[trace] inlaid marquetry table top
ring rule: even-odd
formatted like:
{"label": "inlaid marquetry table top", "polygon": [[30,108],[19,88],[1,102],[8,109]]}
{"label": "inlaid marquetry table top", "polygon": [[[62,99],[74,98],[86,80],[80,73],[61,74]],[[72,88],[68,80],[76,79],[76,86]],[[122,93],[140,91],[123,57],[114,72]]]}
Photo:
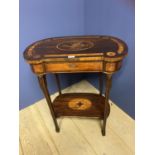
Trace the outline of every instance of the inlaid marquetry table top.
{"label": "inlaid marquetry table top", "polygon": [[[100,70],[113,72],[119,69],[121,65],[121,60],[127,55],[127,51],[128,49],[126,43],[119,39],[115,37],[109,36],[70,36],[66,37],[60,37],[50,38],[38,41],[32,44],[28,47],[26,49],[24,53],[24,57],[29,64],[33,66],[32,67],[33,72],[37,73],[54,72],[71,72],[94,71],[102,71]],[[49,63],[43,66],[42,65],[43,63]],[[56,64],[52,64],[56,62],[58,63]],[[64,70],[61,69],[63,66]],[[87,62],[88,63],[83,63],[83,62]],[[105,62],[105,64],[102,63]],[[94,66],[95,64],[96,68]],[[36,65],[39,64],[41,65]]]}

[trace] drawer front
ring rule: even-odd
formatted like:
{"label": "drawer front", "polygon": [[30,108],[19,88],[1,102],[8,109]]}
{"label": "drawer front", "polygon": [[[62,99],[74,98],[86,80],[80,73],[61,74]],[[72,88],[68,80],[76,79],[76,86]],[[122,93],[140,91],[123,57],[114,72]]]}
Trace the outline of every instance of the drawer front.
{"label": "drawer front", "polygon": [[59,73],[72,72],[110,72],[108,73],[114,72],[120,69],[121,67],[121,61],[119,62],[105,62],[99,61],[97,62],[67,62],[55,63],[51,63],[39,64],[33,65],[31,66],[34,73],[40,74],[48,72],[55,72]]}
{"label": "drawer front", "polygon": [[102,62],[67,62],[63,63],[47,63],[45,64],[46,72],[79,72],[86,71],[84,72],[95,71],[102,71],[102,66],[103,66]]}

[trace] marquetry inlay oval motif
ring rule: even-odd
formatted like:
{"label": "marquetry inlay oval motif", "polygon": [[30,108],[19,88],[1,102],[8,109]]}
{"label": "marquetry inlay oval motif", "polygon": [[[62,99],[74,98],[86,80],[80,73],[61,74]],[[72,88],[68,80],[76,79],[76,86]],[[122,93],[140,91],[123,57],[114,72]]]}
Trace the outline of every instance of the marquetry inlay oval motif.
{"label": "marquetry inlay oval motif", "polygon": [[68,103],[68,107],[74,110],[85,110],[91,107],[92,105],[91,101],[87,99],[81,98],[77,98],[70,100],[70,102]]}
{"label": "marquetry inlay oval motif", "polygon": [[117,54],[114,52],[107,52],[106,55],[111,56],[115,56]]}
{"label": "marquetry inlay oval motif", "polygon": [[59,43],[57,46],[58,49],[68,51],[79,51],[89,49],[93,47],[94,46],[93,42],[89,41],[81,40],[70,40],[72,41],[67,41]]}

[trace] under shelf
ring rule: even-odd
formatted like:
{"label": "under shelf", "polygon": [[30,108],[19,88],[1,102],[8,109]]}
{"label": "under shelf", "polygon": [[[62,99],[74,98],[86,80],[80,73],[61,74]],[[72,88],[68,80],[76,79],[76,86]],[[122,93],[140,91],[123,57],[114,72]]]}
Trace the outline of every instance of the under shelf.
{"label": "under shelf", "polygon": [[[65,116],[74,116],[91,117],[96,117],[103,118],[104,116],[104,111],[105,97],[98,94],[88,93],[64,93],[66,94],[62,94],[56,97],[53,102],[54,112],[55,110],[56,117]],[[107,118],[110,112],[110,106],[108,103],[106,108]]]}

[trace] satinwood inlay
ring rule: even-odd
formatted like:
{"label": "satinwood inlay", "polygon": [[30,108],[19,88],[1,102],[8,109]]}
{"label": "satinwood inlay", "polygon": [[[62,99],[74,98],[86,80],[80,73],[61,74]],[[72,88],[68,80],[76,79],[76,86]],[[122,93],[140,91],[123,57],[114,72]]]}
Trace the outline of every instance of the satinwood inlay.
{"label": "satinwood inlay", "polygon": [[76,99],[72,99],[68,104],[68,107],[75,110],[85,110],[91,107],[92,104],[90,100],[82,98],[74,98]]}
{"label": "satinwood inlay", "polygon": [[71,51],[80,51],[84,50],[89,49],[94,46],[93,42],[89,41],[81,40],[72,40],[74,41],[70,40],[72,41],[66,41],[58,44],[57,47],[58,49],[66,51],[66,50]]}

